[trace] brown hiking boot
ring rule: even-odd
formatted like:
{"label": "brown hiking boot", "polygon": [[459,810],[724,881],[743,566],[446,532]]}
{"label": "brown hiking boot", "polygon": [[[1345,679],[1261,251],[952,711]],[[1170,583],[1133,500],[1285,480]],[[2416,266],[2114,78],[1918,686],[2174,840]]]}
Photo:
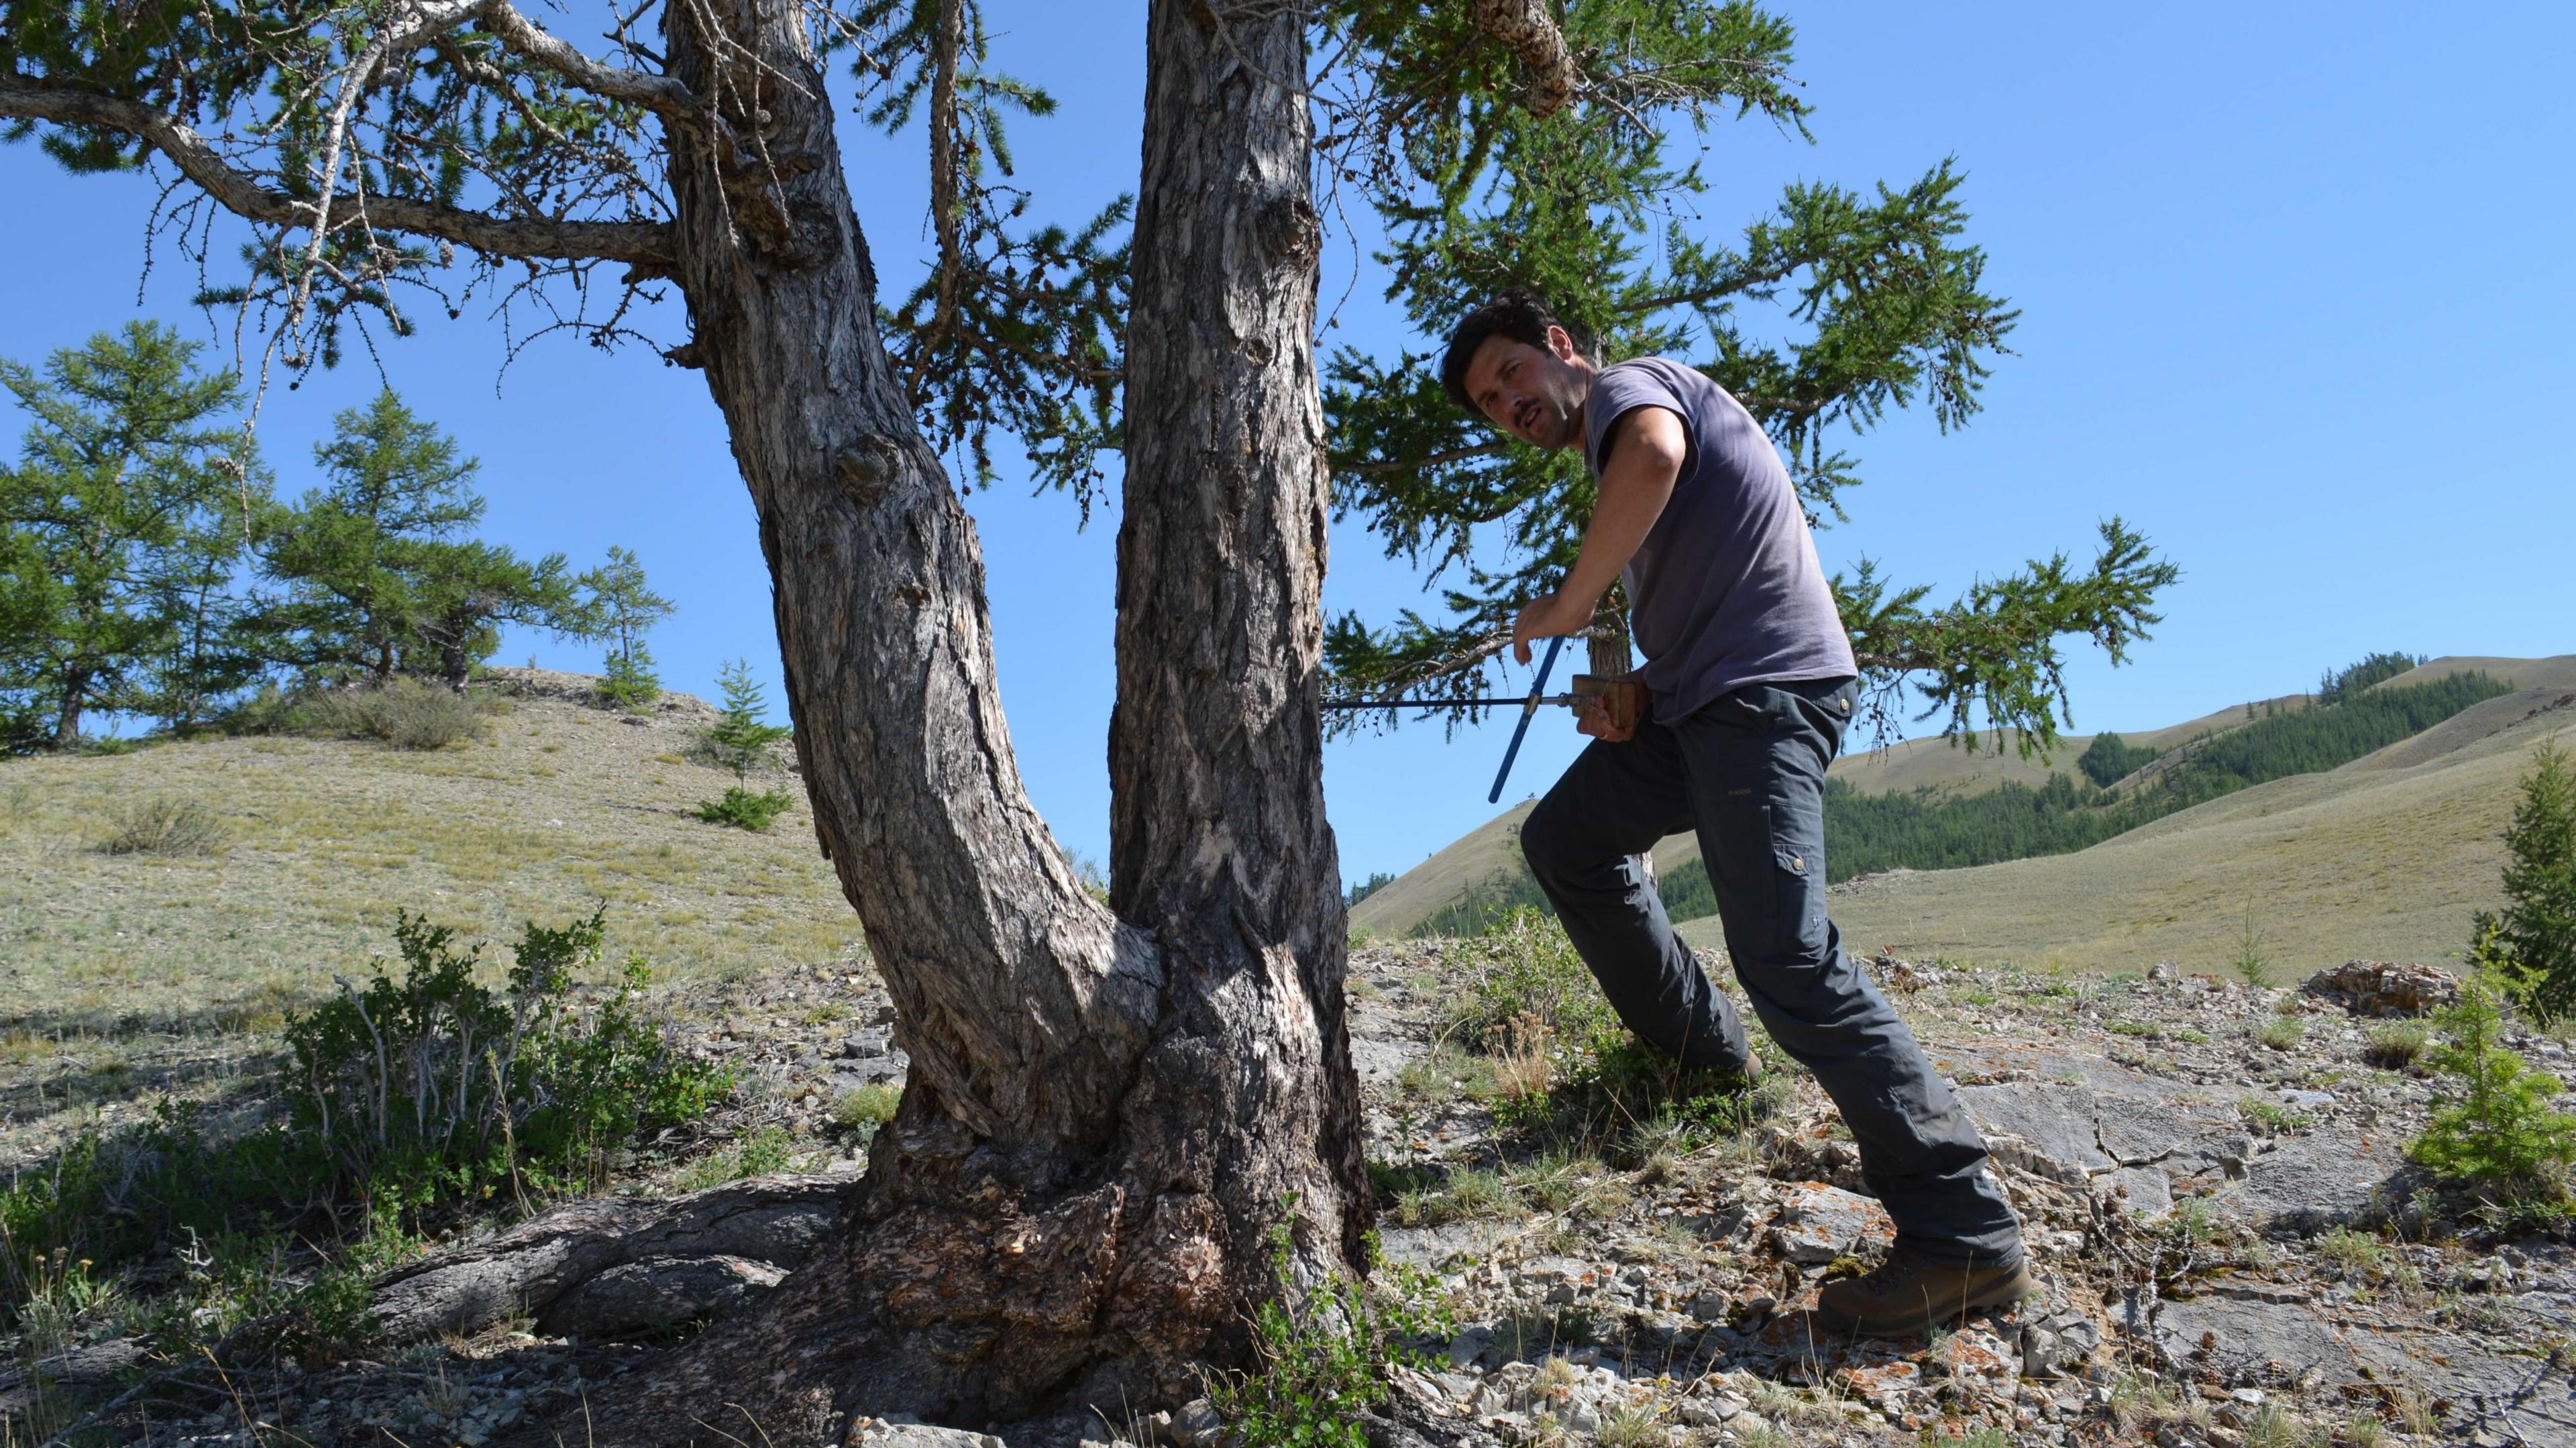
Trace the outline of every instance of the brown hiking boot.
{"label": "brown hiking boot", "polygon": [[1901,1247],[1876,1269],[1863,1276],[1832,1281],[1820,1291],[1815,1317],[1819,1325],[1836,1334],[1856,1333],[1871,1336],[1903,1336],[1920,1334],[1939,1322],[1953,1322],[1972,1311],[2016,1302],[2038,1291],[2038,1284],[2023,1261],[2006,1266],[1966,1266],[1932,1261]]}

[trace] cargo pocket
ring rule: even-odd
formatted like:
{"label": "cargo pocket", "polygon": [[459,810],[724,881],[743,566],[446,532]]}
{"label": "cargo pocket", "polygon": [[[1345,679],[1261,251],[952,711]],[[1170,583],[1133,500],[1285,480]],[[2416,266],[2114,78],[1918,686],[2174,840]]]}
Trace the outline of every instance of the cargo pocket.
{"label": "cargo pocket", "polygon": [[1771,845],[1775,898],[1771,933],[1775,958],[1785,963],[1804,962],[1820,954],[1823,939],[1824,897],[1821,851],[1809,843],[1783,838],[1778,828],[1778,816],[1773,805],[1766,803],[1762,809]]}

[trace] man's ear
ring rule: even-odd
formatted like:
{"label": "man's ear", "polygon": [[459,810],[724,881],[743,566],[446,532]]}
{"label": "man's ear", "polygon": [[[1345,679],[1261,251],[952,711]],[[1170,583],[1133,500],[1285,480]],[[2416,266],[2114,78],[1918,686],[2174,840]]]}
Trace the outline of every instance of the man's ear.
{"label": "man's ear", "polygon": [[1575,361],[1581,359],[1581,354],[1568,333],[1561,325],[1550,325],[1547,335],[1549,349],[1555,357],[1562,361]]}

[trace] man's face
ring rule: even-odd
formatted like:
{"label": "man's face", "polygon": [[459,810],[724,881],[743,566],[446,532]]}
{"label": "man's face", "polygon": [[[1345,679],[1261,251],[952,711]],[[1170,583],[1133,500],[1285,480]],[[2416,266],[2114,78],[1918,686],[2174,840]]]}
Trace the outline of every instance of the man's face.
{"label": "man's face", "polygon": [[1470,360],[1464,380],[1468,394],[1488,420],[1520,440],[1543,449],[1561,449],[1579,442],[1582,405],[1588,393],[1593,370],[1582,360],[1562,328],[1550,328],[1546,350],[1500,336],[1486,337]]}

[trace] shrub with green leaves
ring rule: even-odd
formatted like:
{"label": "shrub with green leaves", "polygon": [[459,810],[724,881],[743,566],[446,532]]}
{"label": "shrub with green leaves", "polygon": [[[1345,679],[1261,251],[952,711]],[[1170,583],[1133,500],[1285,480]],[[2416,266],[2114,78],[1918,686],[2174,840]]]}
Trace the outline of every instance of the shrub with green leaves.
{"label": "shrub with green leaves", "polygon": [[1469,974],[1466,992],[1452,1004],[1446,1024],[1450,1034],[1472,1047],[1481,1047],[1506,1030],[1535,1022],[1553,1039],[1575,1049],[1587,1048],[1618,1030],[1617,1018],[1554,915],[1533,907],[1511,910],[1478,935],[1461,943],[1456,957]]}
{"label": "shrub with green leaves", "polygon": [[76,1136],[49,1160],[18,1172],[0,1195],[0,1240],[5,1242],[11,1302],[25,1302],[42,1274],[35,1265],[50,1256],[91,1260],[102,1273],[192,1233],[205,1240],[253,1232],[311,1215],[329,1225],[322,1156],[314,1142],[274,1120],[226,1133],[211,1128],[194,1104],[164,1102],[151,1119],[119,1130]]}
{"label": "shrub with green leaves", "polygon": [[598,961],[603,935],[603,912],[556,930],[528,923],[500,997],[473,979],[481,948],[455,952],[452,931],[403,911],[395,932],[406,971],[399,981],[379,971],[363,990],[342,980],[339,997],[290,1019],[285,1033],[292,1060],[287,1093],[297,1126],[323,1143],[342,1185],[367,1194],[391,1189],[425,1203],[490,1194],[504,1179],[558,1190],[602,1184],[612,1156],[643,1128],[696,1116],[730,1087],[724,1072],[674,1056],[661,1031],[637,1017],[633,997],[648,976],[640,959],[630,959],[613,994],[594,1010],[583,1011],[573,992],[575,971]]}
{"label": "shrub with green leaves", "polygon": [[2507,905],[2501,915],[2481,911],[2476,920],[2477,941],[2496,956],[2506,985],[2519,1005],[2545,1020],[2576,1013],[2576,771],[2567,752],[2552,742],[2535,751],[2533,769],[2521,780],[2521,797],[2505,836],[2509,856],[2502,876]]}
{"label": "shrub with green leaves", "polygon": [[1230,1441],[1283,1448],[1368,1448],[1361,1412],[1386,1399],[1386,1366],[1409,1358],[1402,1339],[1449,1335],[1454,1326],[1445,1308],[1430,1304],[1437,1284],[1417,1269],[1381,1264],[1368,1284],[1332,1276],[1309,1294],[1300,1294],[1290,1270],[1288,1226],[1281,1224],[1270,1234],[1276,1295],[1256,1311],[1252,1326],[1254,1366],[1250,1371],[1216,1378],[1210,1396]]}
{"label": "shrub with green leaves", "polygon": [[2447,1179],[2500,1190],[2512,1201],[2558,1203],[2566,1200],[2568,1168],[2576,1161],[2576,1116],[2550,1109],[2563,1087],[2556,1078],[2534,1070],[2503,1044],[2502,990],[2492,967],[2499,947],[2492,931],[2480,941],[2479,954],[2484,970],[2464,981],[2457,1001],[2434,1016],[2445,1039],[2427,1055],[2430,1066],[2459,1083],[2459,1090],[2438,1104],[2426,1129],[2409,1151],[2415,1161]]}
{"label": "shrub with green leaves", "polygon": [[413,678],[398,676],[379,683],[346,685],[312,693],[296,708],[270,716],[286,719],[290,730],[334,737],[377,739],[408,750],[433,751],[475,738],[485,726],[485,711],[479,700],[457,690]]}

